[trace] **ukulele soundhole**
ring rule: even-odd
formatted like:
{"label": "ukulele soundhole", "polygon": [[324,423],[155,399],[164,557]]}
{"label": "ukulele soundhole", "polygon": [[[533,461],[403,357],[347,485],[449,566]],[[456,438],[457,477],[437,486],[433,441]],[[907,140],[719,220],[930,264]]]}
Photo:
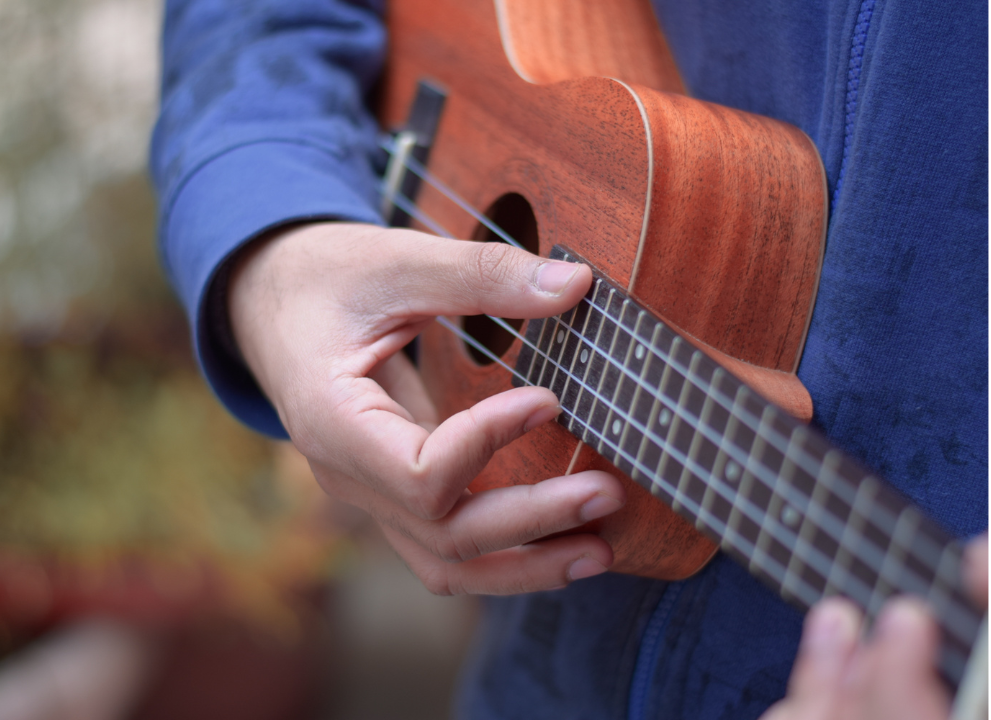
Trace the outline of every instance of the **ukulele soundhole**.
{"label": "ukulele soundhole", "polygon": [[[536,254],[539,248],[537,222],[530,203],[519,193],[508,193],[497,199],[488,209],[485,214],[492,222],[529,251]],[[508,350],[514,339],[513,335],[484,315],[464,317],[463,327],[468,334],[479,342],[496,357],[500,357]],[[505,242],[496,233],[479,223],[472,235],[473,240],[485,242]],[[493,362],[493,358],[465,342],[465,348],[472,359],[479,365],[488,365]],[[524,321],[516,319],[505,319],[518,332]]]}

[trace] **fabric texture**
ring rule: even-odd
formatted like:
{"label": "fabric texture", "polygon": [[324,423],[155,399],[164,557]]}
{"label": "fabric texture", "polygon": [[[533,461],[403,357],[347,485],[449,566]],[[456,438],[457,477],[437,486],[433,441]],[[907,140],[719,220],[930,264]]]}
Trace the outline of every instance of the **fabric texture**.
{"label": "fabric texture", "polygon": [[[987,528],[987,503],[987,5],[967,0],[920,6],[900,0],[692,0],[655,0],[655,8],[691,95],[793,123],[810,136],[823,156],[832,207],[820,287],[799,375],[813,397],[815,425],[911,497],[953,533],[967,537]],[[318,217],[375,222],[376,130],[363,101],[381,65],[384,36],[373,4],[330,0],[170,0],[165,20],[163,107],[153,146],[153,170],[161,199],[161,238],[163,261],[190,315],[198,356],[211,386],[234,414],[259,431],[285,436],[274,412],[241,364],[225,350],[205,309],[211,281],[226,258],[268,228]],[[755,718],[784,693],[801,629],[801,616],[724,556],[687,581],[672,584],[610,574],[578,582],[562,591],[488,600],[486,617],[457,699],[456,714],[464,718],[652,718],[706,720]]]}
{"label": "fabric texture", "polygon": [[152,141],[151,167],[160,203],[159,238],[164,266],[190,317],[198,360],[213,389],[235,416],[259,431],[281,438],[287,437],[276,414],[244,367],[224,350],[207,321],[206,292],[220,264],[245,243],[272,228],[294,222],[332,218],[381,224],[377,209],[378,129],[364,101],[382,65],[385,38],[379,2],[326,2],[322,0],[179,0],[167,3],[163,36],[162,108]]}

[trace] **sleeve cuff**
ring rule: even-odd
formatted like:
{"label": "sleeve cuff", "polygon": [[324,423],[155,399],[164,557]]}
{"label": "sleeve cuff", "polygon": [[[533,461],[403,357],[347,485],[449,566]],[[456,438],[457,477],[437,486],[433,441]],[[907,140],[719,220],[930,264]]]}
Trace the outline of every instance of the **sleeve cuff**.
{"label": "sleeve cuff", "polygon": [[[163,259],[192,324],[195,353],[204,374],[215,394],[238,419],[257,431],[282,439],[289,438],[276,412],[243,363],[228,350],[217,333],[217,309],[208,312],[211,287],[220,269],[245,243],[278,226],[302,221],[337,220],[383,224],[374,204],[377,193],[377,180],[366,157],[354,155],[341,157],[315,147],[297,143],[275,141],[240,146],[204,164],[187,182],[163,215],[162,244]],[[222,323],[226,321],[225,308],[220,308]]]}

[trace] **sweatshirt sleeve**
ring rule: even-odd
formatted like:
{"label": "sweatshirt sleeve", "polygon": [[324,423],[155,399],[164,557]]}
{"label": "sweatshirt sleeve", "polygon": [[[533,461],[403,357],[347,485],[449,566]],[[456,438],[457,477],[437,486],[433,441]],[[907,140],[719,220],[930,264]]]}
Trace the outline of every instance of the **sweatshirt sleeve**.
{"label": "sweatshirt sleeve", "polygon": [[385,42],[380,0],[169,0],[166,5],[163,41],[162,105],[151,146],[151,169],[159,200],[159,241],[163,265],[189,316],[197,359],[214,392],[233,414],[255,430],[279,437],[287,437],[278,416],[230,345],[224,300],[226,260],[245,243],[269,229],[292,222],[330,218],[381,224],[377,208],[377,127],[364,102],[381,68]]}

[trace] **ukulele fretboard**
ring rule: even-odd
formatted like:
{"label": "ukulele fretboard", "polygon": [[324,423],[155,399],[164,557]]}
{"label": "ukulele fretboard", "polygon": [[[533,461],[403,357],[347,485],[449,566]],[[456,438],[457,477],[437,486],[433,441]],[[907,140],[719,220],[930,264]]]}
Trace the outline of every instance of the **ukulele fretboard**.
{"label": "ukulele fretboard", "polygon": [[[529,321],[513,383],[549,387],[562,402],[561,424],[692,523],[786,599],[805,610],[824,596],[840,593],[856,602],[872,620],[886,599],[896,593],[912,593],[929,601],[945,634],[940,669],[954,688],[959,684],[981,620],[961,592],[961,545],[908,501],[814,431],[764,399],[622,291],[597,274],[591,290],[577,307],[559,317]],[[558,245],[551,258],[579,261]]]}

